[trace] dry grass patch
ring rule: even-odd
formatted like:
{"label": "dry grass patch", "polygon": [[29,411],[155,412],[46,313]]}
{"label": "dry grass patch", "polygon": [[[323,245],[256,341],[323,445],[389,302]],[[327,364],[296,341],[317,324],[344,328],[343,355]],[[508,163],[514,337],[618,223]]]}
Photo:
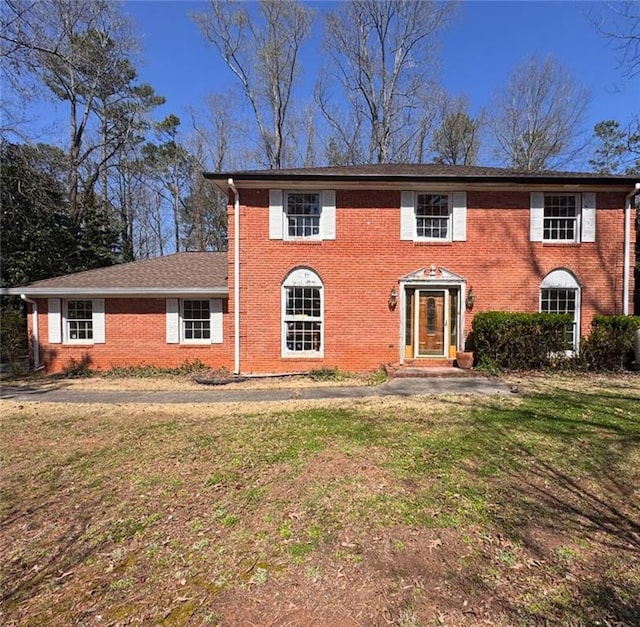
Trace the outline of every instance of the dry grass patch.
{"label": "dry grass patch", "polygon": [[584,380],[541,379],[521,394],[505,397],[375,398],[352,401],[317,401],[213,405],[74,405],[2,402],[2,419],[2,623],[8,625],[251,625],[435,625],[633,624],[640,611],[640,427],[638,378]]}

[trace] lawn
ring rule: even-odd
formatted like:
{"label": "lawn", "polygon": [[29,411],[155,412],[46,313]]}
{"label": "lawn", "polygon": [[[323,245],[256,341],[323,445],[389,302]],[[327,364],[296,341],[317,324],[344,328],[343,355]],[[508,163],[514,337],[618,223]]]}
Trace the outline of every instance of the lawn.
{"label": "lawn", "polygon": [[224,406],[72,405],[2,401],[2,438],[1,547],[3,556],[1,622],[5,625],[396,625],[640,625],[640,378],[628,377],[554,381],[502,397],[461,396]]}

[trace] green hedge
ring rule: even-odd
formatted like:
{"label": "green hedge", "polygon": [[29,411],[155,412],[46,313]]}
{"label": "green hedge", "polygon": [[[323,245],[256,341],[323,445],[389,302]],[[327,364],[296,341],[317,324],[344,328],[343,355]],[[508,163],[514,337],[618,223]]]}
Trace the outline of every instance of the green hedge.
{"label": "green hedge", "polygon": [[549,367],[555,355],[562,354],[571,347],[567,345],[566,333],[567,325],[572,324],[572,316],[567,314],[492,312],[477,313],[472,322],[474,352],[477,365],[492,371],[511,370],[537,370]]}
{"label": "green hedge", "polygon": [[580,368],[592,371],[614,371],[633,368],[634,360],[634,340],[636,331],[640,326],[640,317],[619,315],[611,316],[598,315],[594,317],[590,335],[582,340],[577,363]]}

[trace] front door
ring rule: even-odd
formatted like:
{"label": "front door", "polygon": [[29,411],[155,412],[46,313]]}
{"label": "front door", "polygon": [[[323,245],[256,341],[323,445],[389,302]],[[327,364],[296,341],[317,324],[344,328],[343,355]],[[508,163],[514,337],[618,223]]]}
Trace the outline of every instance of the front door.
{"label": "front door", "polygon": [[445,356],[445,291],[428,291],[418,290],[417,297],[417,312],[416,321],[417,327],[415,331],[417,340],[417,356]]}

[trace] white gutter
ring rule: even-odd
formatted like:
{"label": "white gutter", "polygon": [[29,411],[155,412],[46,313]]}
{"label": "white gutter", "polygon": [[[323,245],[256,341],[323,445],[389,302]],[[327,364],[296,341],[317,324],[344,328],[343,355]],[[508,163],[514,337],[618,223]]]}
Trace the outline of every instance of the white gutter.
{"label": "white gutter", "polygon": [[240,208],[240,201],[238,191],[234,183],[233,178],[229,178],[227,182],[234,195],[234,375],[240,374],[240,257],[239,259],[240,251],[239,238],[240,218],[239,214]]}
{"label": "white gutter", "polygon": [[640,183],[636,183],[634,189],[626,195],[625,199],[624,228],[624,250],[623,273],[623,315],[629,315],[630,286],[630,263],[631,253],[630,249],[631,233],[631,216],[632,200],[640,191]]}
{"label": "white gutter", "polygon": [[67,297],[71,298],[79,296],[95,297],[99,298],[106,297],[120,297],[161,298],[179,296],[228,297],[228,288],[98,288],[94,287],[88,288],[31,288],[26,286],[22,288],[7,288],[0,290],[0,296],[23,296],[32,296],[40,298],[55,297]]}
{"label": "white gutter", "polygon": [[31,304],[32,306],[33,319],[32,330],[32,338],[34,365],[34,372],[43,369],[45,365],[40,363],[39,340],[38,308],[36,301],[27,298],[25,294],[21,294],[20,297],[23,301]]}

